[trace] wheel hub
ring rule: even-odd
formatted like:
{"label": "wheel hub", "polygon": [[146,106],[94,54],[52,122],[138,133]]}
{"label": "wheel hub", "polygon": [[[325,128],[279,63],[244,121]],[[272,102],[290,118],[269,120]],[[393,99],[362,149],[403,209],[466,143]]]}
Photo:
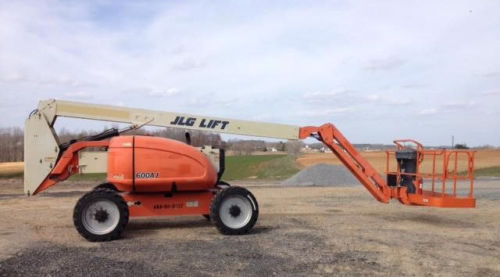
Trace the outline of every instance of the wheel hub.
{"label": "wheel hub", "polygon": [[232,195],[226,197],[221,204],[219,212],[219,216],[224,225],[228,227],[228,228],[237,229],[244,227],[251,219],[253,213],[252,206],[249,200],[245,197],[241,195]]}
{"label": "wheel hub", "polygon": [[107,199],[96,199],[96,200],[88,204],[84,209],[82,213],[82,223],[85,229],[91,233],[95,235],[103,235],[112,232],[119,223],[120,219],[120,212],[117,205],[113,202]]}
{"label": "wheel hub", "polygon": [[109,215],[107,211],[101,208],[102,209],[97,210],[94,216],[95,220],[99,222],[99,223],[103,223],[104,222],[108,219]]}
{"label": "wheel hub", "polygon": [[232,217],[237,217],[241,214],[241,210],[239,206],[235,205],[234,205],[230,207],[229,212]]}

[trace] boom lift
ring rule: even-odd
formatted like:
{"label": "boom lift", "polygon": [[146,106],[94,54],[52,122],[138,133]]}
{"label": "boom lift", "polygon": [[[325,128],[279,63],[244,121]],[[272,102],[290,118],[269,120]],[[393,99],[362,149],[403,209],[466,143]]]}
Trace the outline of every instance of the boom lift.
{"label": "boom lift", "polygon": [[[233,134],[296,140],[314,137],[326,145],[379,202],[388,203],[393,197],[406,205],[445,207],[476,207],[473,195],[474,165],[474,151],[428,151],[415,141],[396,141],[397,151],[387,151],[387,181],[366,161],[334,125],[325,124],[318,127],[310,126],[305,127],[219,118],[55,100],[45,100],[30,114],[25,126],[25,162],[24,191],[28,196],[37,194],[77,173],[107,172],[107,182],[99,185],[79,199],[74,210],[73,221],[78,232],[89,241],[103,241],[119,238],[131,217],[183,215],[203,215],[213,221],[220,232],[229,235],[246,234],[256,223],[258,216],[258,204],[252,193],[244,188],[231,186],[221,180],[224,172],[224,150],[209,147],[196,148],[181,142],[164,138],[121,134],[127,131],[147,125]],[[132,126],[124,130],[111,129],[97,135],[61,143],[54,129],[54,123],[58,117],[66,117],[128,123]],[[422,173],[421,166],[425,156],[431,156],[433,160],[433,173]],[[470,189],[464,197],[457,191],[457,180],[470,182]],[[457,172],[458,159],[463,157],[468,164],[466,172]],[[396,155],[397,171],[390,171],[389,160]],[[432,190],[423,190],[424,179],[432,180]],[[453,181],[453,193],[448,193],[448,181]],[[416,143],[417,148],[407,148],[406,142]],[[442,161],[443,165],[440,171],[436,171],[437,161]],[[453,170],[448,169],[450,164],[455,166]],[[436,180],[442,185],[436,185]]]}

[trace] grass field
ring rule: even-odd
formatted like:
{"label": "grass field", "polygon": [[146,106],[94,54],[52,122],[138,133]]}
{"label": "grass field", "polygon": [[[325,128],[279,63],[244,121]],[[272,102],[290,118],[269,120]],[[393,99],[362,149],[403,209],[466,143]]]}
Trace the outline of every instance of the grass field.
{"label": "grass field", "polygon": [[260,155],[256,156],[231,156],[226,158],[226,169],[223,180],[233,180],[256,179],[278,180],[285,179],[299,171],[300,169],[299,165],[290,157],[286,155]]}
{"label": "grass field", "polygon": [[500,166],[492,166],[494,167],[489,167],[477,169],[475,172],[476,176],[491,176],[500,177]]}

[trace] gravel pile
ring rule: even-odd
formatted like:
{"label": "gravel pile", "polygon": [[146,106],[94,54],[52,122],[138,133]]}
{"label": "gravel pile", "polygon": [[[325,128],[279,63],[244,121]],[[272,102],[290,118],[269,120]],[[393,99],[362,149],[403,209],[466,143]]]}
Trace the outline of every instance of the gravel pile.
{"label": "gravel pile", "polygon": [[318,164],[313,166],[305,168],[290,178],[284,181],[281,185],[288,186],[340,186],[338,187],[347,186],[356,186],[360,184],[359,182],[352,174],[348,169],[343,166],[332,165],[326,164]]}

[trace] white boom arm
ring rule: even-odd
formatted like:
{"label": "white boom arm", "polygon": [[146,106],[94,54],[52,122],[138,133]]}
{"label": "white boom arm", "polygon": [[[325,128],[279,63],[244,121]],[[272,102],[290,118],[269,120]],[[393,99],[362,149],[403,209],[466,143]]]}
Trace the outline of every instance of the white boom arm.
{"label": "white boom arm", "polygon": [[134,124],[143,124],[152,126],[169,127],[225,133],[229,134],[286,139],[299,139],[299,126],[231,119],[212,117],[171,112],[155,111],[143,109],[138,109],[115,106],[101,105],[55,100],[40,101],[38,109],[45,117],[49,125],[53,126],[57,116],[119,122]]}

